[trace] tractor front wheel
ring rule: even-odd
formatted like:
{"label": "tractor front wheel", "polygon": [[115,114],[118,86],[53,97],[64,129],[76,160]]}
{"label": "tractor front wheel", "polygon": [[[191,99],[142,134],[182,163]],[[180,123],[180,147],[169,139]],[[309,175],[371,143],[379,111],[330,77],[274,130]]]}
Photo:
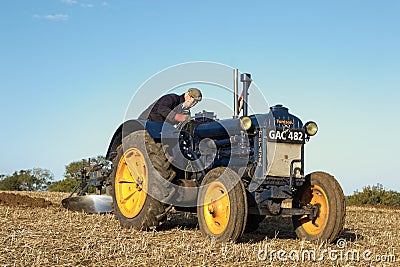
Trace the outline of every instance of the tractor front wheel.
{"label": "tractor front wheel", "polygon": [[207,237],[221,242],[230,241],[235,241],[239,239],[243,233],[246,225],[248,207],[245,188],[237,173],[230,169],[224,167],[220,167],[214,169],[207,173],[203,180],[199,191],[197,211],[199,227],[203,235]]}
{"label": "tractor front wheel", "polygon": [[337,180],[332,176],[323,172],[315,172],[306,176],[306,181],[295,196],[294,200],[298,205],[300,207],[307,206],[316,209],[316,218],[309,218],[307,215],[303,216],[293,216],[292,219],[296,233],[299,238],[314,241],[325,241],[332,242],[337,239],[344,226],[345,214],[345,200],[343,192]]}

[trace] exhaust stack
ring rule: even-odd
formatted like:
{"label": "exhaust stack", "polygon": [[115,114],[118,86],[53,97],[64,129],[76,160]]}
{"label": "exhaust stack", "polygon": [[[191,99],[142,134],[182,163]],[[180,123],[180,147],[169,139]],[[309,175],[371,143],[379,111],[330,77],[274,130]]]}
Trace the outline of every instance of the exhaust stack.
{"label": "exhaust stack", "polygon": [[238,88],[238,69],[234,69],[234,95],[233,118],[237,118],[240,111],[239,109]]}
{"label": "exhaust stack", "polygon": [[241,74],[241,81],[243,84],[242,98],[243,104],[243,116],[247,116],[248,114],[248,103],[247,105],[248,99],[248,90],[252,81],[251,78],[251,74],[246,73],[242,73],[244,74]]}

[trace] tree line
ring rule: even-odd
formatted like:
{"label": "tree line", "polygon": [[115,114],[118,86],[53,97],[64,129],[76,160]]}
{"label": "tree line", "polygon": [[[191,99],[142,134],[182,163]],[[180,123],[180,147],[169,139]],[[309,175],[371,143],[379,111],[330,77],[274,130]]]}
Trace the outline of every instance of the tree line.
{"label": "tree line", "polygon": [[80,171],[85,167],[89,166],[89,164],[97,164],[105,161],[104,156],[99,156],[86,159],[81,159],[81,160],[72,162],[65,166],[65,171],[63,179],[58,181],[54,181],[54,174],[48,169],[37,168],[15,171],[13,174],[9,175],[0,174],[0,191],[39,191],[62,192],[70,192],[79,184]]}
{"label": "tree line", "polygon": [[32,169],[15,171],[12,175],[6,176],[8,175],[0,175],[0,190],[21,191],[46,191],[48,186],[54,178],[54,176],[48,169],[34,168]]}
{"label": "tree line", "polygon": [[[54,175],[47,169],[36,168],[16,171],[11,175],[4,175],[0,174],[0,190],[13,191],[39,191],[62,192],[70,192],[78,185],[80,176],[79,172],[90,164],[104,163],[105,159],[102,155],[88,159],[80,159],[82,160],[72,162],[65,166],[65,171],[63,179],[59,181],[54,181]],[[349,205],[372,205],[395,206],[400,207],[400,193],[392,190],[386,190],[383,185],[378,183],[377,185],[363,187],[362,191],[357,190],[351,195],[346,197],[346,203]]]}

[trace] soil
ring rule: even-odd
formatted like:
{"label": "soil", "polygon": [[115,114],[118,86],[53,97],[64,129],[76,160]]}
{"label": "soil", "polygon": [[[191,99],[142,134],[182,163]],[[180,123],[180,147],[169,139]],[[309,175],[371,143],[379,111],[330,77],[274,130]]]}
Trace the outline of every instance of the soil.
{"label": "soil", "polygon": [[45,208],[52,205],[51,201],[46,200],[43,198],[29,197],[29,196],[10,193],[0,192],[0,205],[15,206],[21,206],[34,208],[36,207]]}
{"label": "soil", "polygon": [[[195,213],[171,212],[167,214],[167,220],[159,227],[151,231],[140,231],[122,228],[113,214],[90,214],[68,211],[61,206],[61,200],[68,197],[69,193],[43,192],[8,192],[5,196],[0,191],[0,266],[157,266],[300,266],[305,267],[328,266],[400,266],[400,210],[351,206],[346,207],[347,214],[344,229],[337,243],[328,244],[324,242],[320,244],[298,239],[294,231],[290,217],[267,217],[255,232],[247,233],[236,243],[231,242],[219,243],[203,237],[198,227],[198,219]],[[33,208],[20,206],[29,203],[37,204],[41,198],[53,202],[48,208]],[[15,206],[2,202],[9,196],[22,203]],[[27,201],[23,201],[23,195],[28,196]]]}

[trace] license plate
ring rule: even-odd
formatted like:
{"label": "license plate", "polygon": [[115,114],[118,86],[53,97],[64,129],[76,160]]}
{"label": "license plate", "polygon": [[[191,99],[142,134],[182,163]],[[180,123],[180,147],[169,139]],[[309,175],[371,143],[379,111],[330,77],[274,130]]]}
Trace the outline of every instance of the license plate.
{"label": "license plate", "polygon": [[278,142],[299,143],[304,143],[305,137],[305,135],[304,131],[287,128],[275,128],[267,131],[267,140],[270,141]]}

